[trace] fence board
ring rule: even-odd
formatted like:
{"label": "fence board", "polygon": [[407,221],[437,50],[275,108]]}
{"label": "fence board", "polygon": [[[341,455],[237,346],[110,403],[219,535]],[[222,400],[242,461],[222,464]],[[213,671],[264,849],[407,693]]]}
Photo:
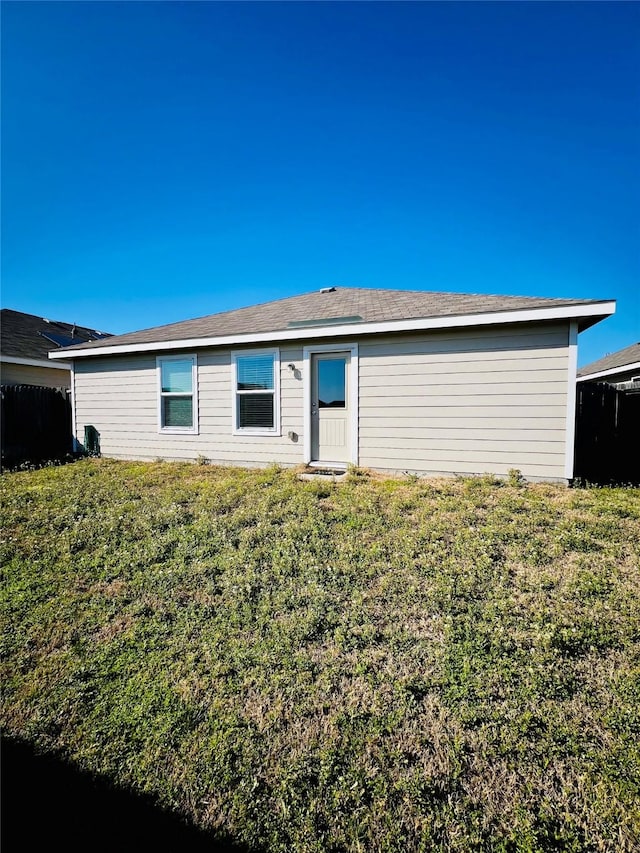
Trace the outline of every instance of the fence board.
{"label": "fence board", "polygon": [[631,390],[619,389],[605,383],[580,383],[577,388],[576,405],[575,477],[597,484],[640,484],[640,394]]}
{"label": "fence board", "polygon": [[1,405],[0,419],[1,425],[1,452],[2,468],[11,468],[26,462],[40,463],[50,460],[61,460],[72,452],[71,409],[67,395],[57,389],[30,385],[2,385],[0,389]]}

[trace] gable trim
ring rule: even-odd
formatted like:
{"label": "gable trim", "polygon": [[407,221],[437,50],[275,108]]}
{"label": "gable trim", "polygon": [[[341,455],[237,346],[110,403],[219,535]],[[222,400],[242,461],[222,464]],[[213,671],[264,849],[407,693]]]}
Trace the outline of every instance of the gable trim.
{"label": "gable trim", "polygon": [[553,320],[574,319],[585,317],[605,317],[615,313],[615,301],[601,302],[603,303],[495,312],[480,314],[410,319],[301,329],[289,329],[277,331],[209,337],[127,344],[54,352],[49,353],[49,359],[92,357],[142,352],[157,352],[169,350],[262,343],[306,339],[317,339],[347,336],[352,337],[373,334],[389,334],[406,331],[416,331]]}

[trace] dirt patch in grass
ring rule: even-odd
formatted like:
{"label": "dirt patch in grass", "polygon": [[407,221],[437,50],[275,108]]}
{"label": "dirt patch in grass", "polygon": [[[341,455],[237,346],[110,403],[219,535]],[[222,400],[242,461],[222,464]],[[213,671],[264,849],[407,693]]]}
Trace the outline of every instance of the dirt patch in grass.
{"label": "dirt patch in grass", "polygon": [[273,851],[461,851],[640,850],[640,490],[629,489],[568,490],[544,484],[500,483],[488,478],[433,481],[364,477],[351,472],[343,483],[300,482],[294,472],[87,460],[73,466],[5,475],[2,479],[2,721],[6,732],[63,756],[190,818],[199,827],[229,835],[251,848]]}

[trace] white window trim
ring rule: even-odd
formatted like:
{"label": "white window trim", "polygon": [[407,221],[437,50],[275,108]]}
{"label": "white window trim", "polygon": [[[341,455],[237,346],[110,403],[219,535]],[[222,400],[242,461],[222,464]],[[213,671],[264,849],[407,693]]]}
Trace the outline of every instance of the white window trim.
{"label": "white window trim", "polygon": [[357,343],[342,343],[338,341],[333,344],[303,346],[303,361],[304,365],[303,380],[304,413],[303,419],[304,455],[304,464],[312,464],[311,417],[312,382],[311,365],[312,354],[334,352],[350,352],[349,401],[351,416],[350,430],[351,454],[350,462],[354,465],[359,465],[359,355]]}
{"label": "white window trim", "polygon": [[[198,369],[197,354],[184,354],[172,356],[156,356],[157,387],[157,401],[158,433],[174,435],[199,435],[198,377]],[[171,393],[162,391],[162,363],[170,361],[185,361],[190,359],[192,363],[192,377],[193,423],[192,427],[165,427],[162,423],[162,396],[188,396],[183,393]]]}
{"label": "white window trim", "polygon": [[[281,436],[280,399],[280,348],[261,348],[259,349],[236,350],[231,352],[232,364],[232,380],[231,387],[233,422],[232,434],[240,436],[260,436],[277,437]],[[274,427],[270,429],[262,428],[240,427],[238,421],[237,360],[243,356],[272,355],[274,360],[274,387],[273,391],[274,399]],[[265,390],[258,393],[267,393]]]}

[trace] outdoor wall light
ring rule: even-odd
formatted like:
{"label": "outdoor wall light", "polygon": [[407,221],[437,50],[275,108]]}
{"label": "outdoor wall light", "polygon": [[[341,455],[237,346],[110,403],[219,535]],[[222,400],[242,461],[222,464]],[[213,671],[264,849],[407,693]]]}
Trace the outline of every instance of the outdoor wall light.
{"label": "outdoor wall light", "polygon": [[295,379],[299,380],[303,377],[300,371],[296,366],[294,363],[290,363],[289,362],[288,367],[292,372]]}

